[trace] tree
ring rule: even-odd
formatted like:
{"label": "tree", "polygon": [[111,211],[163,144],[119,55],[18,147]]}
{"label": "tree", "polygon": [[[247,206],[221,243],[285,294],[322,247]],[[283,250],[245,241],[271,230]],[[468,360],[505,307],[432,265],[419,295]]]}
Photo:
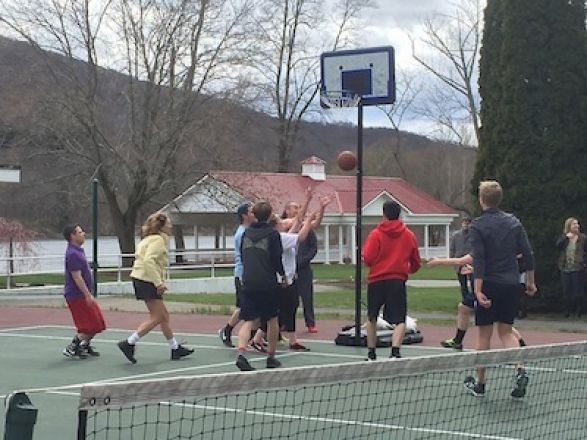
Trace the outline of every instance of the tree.
{"label": "tree", "polygon": [[[435,121],[446,138],[462,144],[469,142],[478,143],[479,137],[478,99],[475,85],[481,33],[482,0],[464,0],[455,4],[451,14],[438,14],[424,20],[424,36],[418,41],[411,37],[413,58],[437,80],[430,84],[428,98],[424,104],[420,106],[419,113]],[[474,139],[472,139],[466,129],[469,124],[473,127]]]}
{"label": "tree", "polygon": [[505,191],[503,209],[513,211],[525,225],[536,254],[538,283],[540,290],[548,296],[558,291],[558,277],[556,271],[556,252],[553,245],[557,235],[561,233],[565,217],[574,216],[582,220],[587,219],[587,181],[583,178],[587,163],[587,57],[584,1],[521,0],[514,2],[501,0],[489,2],[485,14],[485,28],[480,68],[481,114],[482,127],[480,132],[479,159],[474,180],[475,186],[481,180],[491,178],[499,180]]}
{"label": "tree", "polygon": [[11,221],[0,216],[0,242],[4,242],[7,243],[7,255],[9,259],[9,274],[15,273],[14,264],[15,250],[17,250],[21,256],[29,255],[34,253],[31,243],[37,236],[36,232],[26,228],[20,223],[16,221]]}
{"label": "tree", "polygon": [[409,74],[403,70],[399,69],[396,78],[396,84],[398,91],[394,104],[379,107],[387,117],[391,125],[393,132],[392,146],[389,151],[393,159],[401,177],[406,180],[408,179],[407,171],[402,159],[402,135],[400,128],[407,113],[412,110],[413,104],[422,90],[422,86],[416,74],[411,73]]}
{"label": "tree", "polygon": [[255,44],[251,45],[247,52],[247,58],[251,60],[248,64],[251,70],[247,74],[255,94],[255,98],[263,110],[277,117],[278,130],[277,153],[277,168],[279,172],[285,172],[289,170],[291,155],[297,139],[300,123],[308,113],[319,90],[319,54],[326,50],[335,50],[345,45],[361,10],[371,4],[371,0],[337,0],[333,2],[324,2],[320,0],[262,0],[257,7]]}
{"label": "tree", "polygon": [[252,4],[251,0],[106,0],[102,1],[80,0],[53,1],[33,0],[22,4],[4,2],[0,12],[0,23],[43,53],[56,90],[47,106],[49,117],[41,121],[48,135],[55,139],[60,148],[54,152],[90,176],[98,176],[123,253],[133,253],[137,216],[157,195],[171,188],[174,181],[182,176],[200,172],[198,149],[207,142],[197,140],[203,122],[198,118],[207,102],[231,82],[231,66],[240,55],[246,36],[247,17]]}

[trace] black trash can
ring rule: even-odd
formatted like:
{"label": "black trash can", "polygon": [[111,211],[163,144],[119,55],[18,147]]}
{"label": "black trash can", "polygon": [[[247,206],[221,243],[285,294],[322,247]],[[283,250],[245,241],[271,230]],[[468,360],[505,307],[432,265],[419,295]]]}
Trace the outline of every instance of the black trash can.
{"label": "black trash can", "polygon": [[33,435],[34,427],[37,417],[37,410],[25,393],[15,393],[9,397],[8,405],[6,409],[5,427],[4,440],[33,440]]}

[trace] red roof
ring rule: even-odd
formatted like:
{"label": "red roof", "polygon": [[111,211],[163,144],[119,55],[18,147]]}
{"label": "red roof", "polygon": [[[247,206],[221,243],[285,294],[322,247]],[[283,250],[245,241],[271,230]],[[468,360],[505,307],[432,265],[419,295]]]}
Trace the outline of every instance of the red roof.
{"label": "red roof", "polygon": [[[340,176],[336,175],[326,176],[326,181],[316,181],[308,177],[290,173],[270,173],[219,171],[211,171],[210,176],[225,183],[251,201],[263,199],[270,201],[278,212],[287,201],[297,201],[301,202],[308,187],[312,187],[314,191],[314,197],[310,206],[311,210],[316,209],[318,205],[318,196],[323,195],[328,195],[334,200],[327,208],[326,212],[333,214],[351,214],[355,212],[356,200],[356,176]],[[458,214],[454,210],[400,178],[363,176],[363,206],[367,205],[385,191],[413,214],[445,215]]]}

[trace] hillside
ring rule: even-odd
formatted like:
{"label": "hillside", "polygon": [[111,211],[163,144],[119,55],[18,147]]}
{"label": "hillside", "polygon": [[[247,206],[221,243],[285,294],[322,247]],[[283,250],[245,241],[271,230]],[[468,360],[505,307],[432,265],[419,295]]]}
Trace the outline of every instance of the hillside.
{"label": "hillside", "polygon": [[[0,37],[0,159],[0,163],[19,163],[23,170],[23,182],[19,185],[0,184],[0,195],[4,202],[0,207],[0,216],[18,219],[36,228],[51,231],[70,220],[89,221],[91,170],[75,168],[64,158],[56,162],[47,153],[58,147],[59,141],[46,127],[61,113],[54,103],[55,85],[46,64],[64,62],[59,55],[51,54],[44,56],[27,44]],[[276,119],[235,102],[211,97],[202,101],[194,111],[198,137],[193,139],[198,148],[177,152],[180,162],[197,151],[196,166],[179,182],[177,192],[181,191],[209,169],[248,170],[270,171],[277,169],[276,136]],[[366,174],[401,175],[392,151],[400,158],[407,180],[449,204],[458,207],[465,206],[469,198],[468,184],[472,175],[476,153],[474,149],[436,142],[419,135],[401,132],[401,148],[392,130],[381,128],[367,128],[364,132]],[[304,122],[300,129],[297,144],[292,154],[291,171],[297,171],[299,162],[314,153],[326,161],[330,172],[339,172],[334,165],[337,152],[355,146],[356,126]],[[118,114],[124,103],[117,88],[126,78],[116,71],[102,69],[100,73],[109,87],[102,92],[109,104],[112,129],[116,128]],[[152,202],[153,209],[165,203],[175,194],[171,190]],[[109,232],[110,225],[105,219],[103,233]],[[85,71],[84,63],[78,62],[81,74]]]}

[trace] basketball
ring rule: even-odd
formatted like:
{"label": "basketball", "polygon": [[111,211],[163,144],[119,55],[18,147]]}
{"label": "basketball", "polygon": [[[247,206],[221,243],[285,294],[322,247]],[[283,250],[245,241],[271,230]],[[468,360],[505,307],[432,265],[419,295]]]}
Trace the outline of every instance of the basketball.
{"label": "basketball", "polygon": [[357,160],[355,154],[351,151],[342,151],[337,158],[337,163],[340,169],[344,171],[349,171],[354,170],[357,164]]}

